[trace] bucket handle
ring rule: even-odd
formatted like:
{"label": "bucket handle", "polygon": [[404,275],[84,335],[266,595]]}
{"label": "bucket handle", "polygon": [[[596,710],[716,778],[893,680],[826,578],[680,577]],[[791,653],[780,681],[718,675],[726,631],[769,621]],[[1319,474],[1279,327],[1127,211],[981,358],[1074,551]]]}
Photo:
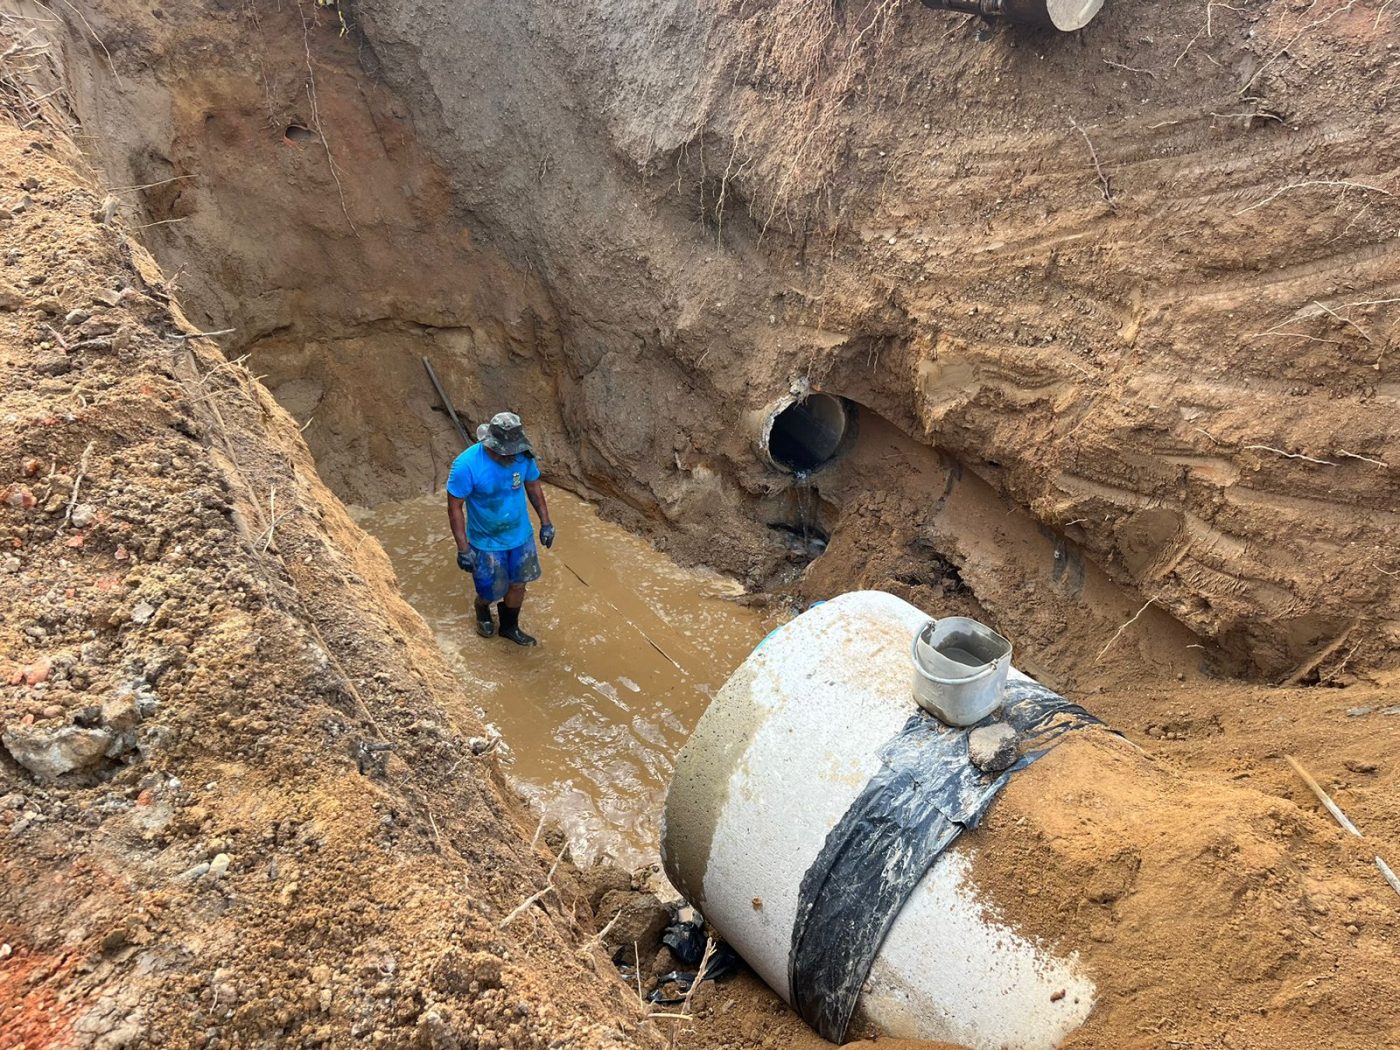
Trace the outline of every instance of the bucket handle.
{"label": "bucket handle", "polygon": [[[935,628],[939,621],[931,617],[915,632],[911,646],[911,659],[917,673],[923,678],[929,681],[940,681],[932,676],[920,660],[918,648],[921,637],[931,628]],[[997,661],[991,661],[983,667],[960,679],[946,679],[947,684],[954,684],[961,685],[996,673]]]}
{"label": "bucket handle", "polygon": [[931,628],[936,628],[937,623],[937,619],[931,617],[926,620],[914,634],[911,649],[911,657],[917,670],[923,670],[919,655],[918,647],[921,639]]}

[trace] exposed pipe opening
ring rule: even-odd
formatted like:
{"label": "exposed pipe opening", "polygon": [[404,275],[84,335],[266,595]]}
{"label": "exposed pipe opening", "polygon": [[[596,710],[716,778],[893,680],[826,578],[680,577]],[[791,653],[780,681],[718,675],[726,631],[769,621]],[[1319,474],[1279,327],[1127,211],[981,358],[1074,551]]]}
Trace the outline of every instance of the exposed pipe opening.
{"label": "exposed pipe opening", "polygon": [[1096,16],[1103,6],[1103,0],[921,0],[927,7],[960,11],[987,17],[1000,17],[1012,21],[1056,29],[1066,32],[1076,31],[1083,28]]}
{"label": "exposed pipe opening", "polygon": [[794,474],[807,474],[829,463],[839,452],[850,427],[853,408],[845,399],[822,393],[813,393],[792,402],[773,416],[764,441],[764,448],[771,462],[779,468]]}

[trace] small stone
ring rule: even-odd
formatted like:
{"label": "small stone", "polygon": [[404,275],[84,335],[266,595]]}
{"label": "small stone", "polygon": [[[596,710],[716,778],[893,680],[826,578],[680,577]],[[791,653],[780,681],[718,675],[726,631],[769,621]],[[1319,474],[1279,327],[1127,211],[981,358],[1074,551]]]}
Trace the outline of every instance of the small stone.
{"label": "small stone", "polygon": [[84,503],[77,505],[74,509],[70,520],[75,527],[80,529],[88,527],[94,520],[96,516],[96,511],[92,505]]}
{"label": "small stone", "polygon": [[0,310],[13,311],[20,309],[25,305],[25,297],[13,287],[6,285],[0,285]]}
{"label": "small stone", "polygon": [[64,710],[62,706],[55,704],[51,704],[44,707],[41,713],[44,718],[49,719],[60,718],[63,714]]}
{"label": "small stone", "polygon": [[74,326],[79,325],[88,320],[91,315],[89,312],[79,309],[75,309],[67,314],[64,319],[64,324],[68,326]]}
{"label": "small stone", "polygon": [[1374,708],[1370,706],[1361,706],[1347,709],[1346,712],[1347,717],[1361,717],[1369,714],[1373,712]]}
{"label": "small stone", "polygon": [[968,738],[969,758],[974,765],[987,772],[1000,772],[1010,767],[1018,758],[1018,742],[1015,730],[1008,724],[999,722],[977,728],[970,733]]}
{"label": "small stone", "polygon": [[1345,767],[1352,772],[1360,774],[1373,774],[1377,772],[1379,768],[1378,764],[1374,762],[1351,759],[1344,760]]}
{"label": "small stone", "polygon": [[189,882],[202,877],[209,871],[211,866],[209,862],[202,862],[193,866],[175,877],[175,881],[180,882]]}
{"label": "small stone", "polygon": [[148,603],[143,601],[138,603],[132,610],[131,615],[131,620],[138,624],[144,624],[150,621],[155,611],[154,607]]}
{"label": "small stone", "polygon": [[22,472],[25,477],[34,477],[38,475],[42,468],[42,464],[40,460],[34,457],[28,457],[23,460],[21,466]]}
{"label": "small stone", "polygon": [[208,868],[208,875],[213,878],[223,878],[227,872],[231,861],[230,856],[226,853],[220,852],[213,859]]}
{"label": "small stone", "polygon": [[101,722],[114,731],[123,732],[133,727],[140,721],[140,713],[135,695],[128,692],[108,698],[101,706]]}
{"label": "small stone", "polygon": [[24,677],[24,684],[31,686],[47,681],[52,671],[52,666],[49,660],[44,657],[25,668]]}
{"label": "small stone", "polygon": [[37,501],[35,496],[27,486],[19,484],[10,484],[0,491],[0,501],[15,509],[28,509],[34,507]]}
{"label": "small stone", "polygon": [[473,737],[468,740],[468,746],[472,754],[479,756],[486,752],[490,747],[490,741],[484,737]]}

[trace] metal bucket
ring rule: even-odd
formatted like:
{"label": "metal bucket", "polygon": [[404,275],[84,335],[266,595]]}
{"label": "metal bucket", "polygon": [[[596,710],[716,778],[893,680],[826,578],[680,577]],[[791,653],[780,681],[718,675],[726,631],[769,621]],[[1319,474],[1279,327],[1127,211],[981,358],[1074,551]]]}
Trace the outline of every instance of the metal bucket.
{"label": "metal bucket", "polygon": [[962,616],[928,621],[915,635],[912,648],[914,698],[920,707],[952,726],[973,725],[997,709],[1001,704],[1011,662],[1012,646],[1008,640],[977,621]]}

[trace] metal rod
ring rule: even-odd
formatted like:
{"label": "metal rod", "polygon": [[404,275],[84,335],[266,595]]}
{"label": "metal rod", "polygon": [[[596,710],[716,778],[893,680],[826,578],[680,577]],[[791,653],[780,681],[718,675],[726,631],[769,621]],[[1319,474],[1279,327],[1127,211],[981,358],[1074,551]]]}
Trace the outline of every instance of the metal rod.
{"label": "metal rod", "polygon": [[434,387],[445,409],[460,435],[464,445],[468,446],[473,443],[465,426],[459,418],[432,365],[427,357],[423,356],[421,360]]}

